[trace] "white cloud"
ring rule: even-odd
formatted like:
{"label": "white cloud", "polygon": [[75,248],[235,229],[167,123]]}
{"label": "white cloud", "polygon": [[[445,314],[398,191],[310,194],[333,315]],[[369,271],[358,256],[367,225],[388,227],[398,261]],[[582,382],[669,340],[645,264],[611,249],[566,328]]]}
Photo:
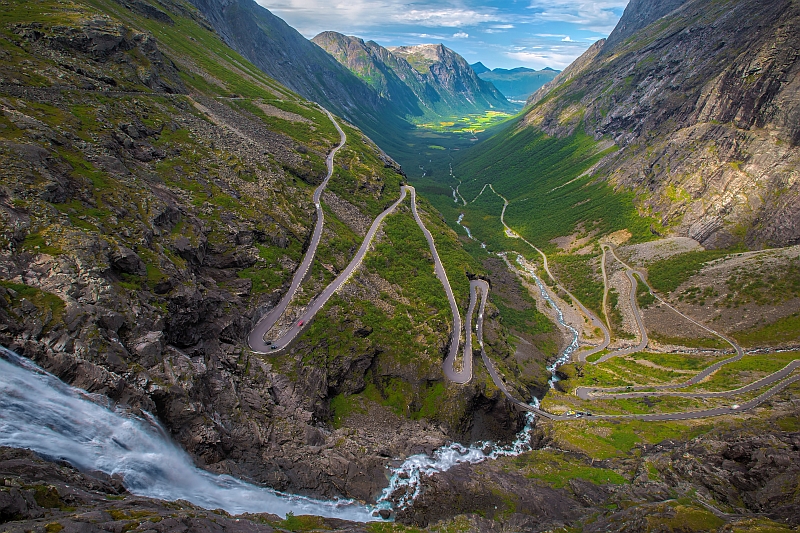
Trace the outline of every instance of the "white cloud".
{"label": "white cloud", "polygon": [[477,25],[477,24],[494,22],[498,21],[498,15],[490,12],[483,12],[467,9],[450,8],[452,9],[413,9],[397,13],[390,19],[395,22],[409,24],[419,24],[428,27],[459,27]]}
{"label": "white cloud", "polygon": [[454,34],[453,33],[453,38],[455,38],[464,39],[469,37],[469,34],[465,32],[461,31],[463,32],[458,32]]}
{"label": "white cloud", "polygon": [[409,33],[405,35],[407,35],[430,41],[432,40],[437,41],[448,40],[448,37],[444,35],[424,33]]}
{"label": "white cloud", "polygon": [[574,24],[583,28],[607,34],[611,32],[619,19],[618,12],[628,4],[628,0],[530,0],[529,8],[534,11],[533,18],[541,22],[560,22]]}
{"label": "white cloud", "polygon": [[426,2],[403,0],[351,0],[335,2],[328,0],[256,0],[263,6],[283,18],[291,19],[292,23],[301,33],[308,34],[334,28],[340,31],[352,32],[378,25],[393,24],[422,26],[428,28],[460,28],[485,24],[503,25],[499,28],[512,28],[507,17],[494,8],[473,8],[466,6],[462,0],[435,0]]}
{"label": "white cloud", "polygon": [[506,52],[506,56],[515,60],[525,66],[537,69],[548,67],[558,69],[562,69],[569,65],[575,58],[575,54],[570,52],[550,49],[551,50],[530,50],[515,52]]}
{"label": "white cloud", "polygon": [[574,42],[568,35],[561,39],[563,43],[564,42]]}

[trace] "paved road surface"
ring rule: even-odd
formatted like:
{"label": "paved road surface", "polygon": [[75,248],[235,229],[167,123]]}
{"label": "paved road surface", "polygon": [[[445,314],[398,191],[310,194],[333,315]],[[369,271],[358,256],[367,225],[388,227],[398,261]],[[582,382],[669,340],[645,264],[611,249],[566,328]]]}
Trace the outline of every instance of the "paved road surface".
{"label": "paved road surface", "polygon": [[[290,287],[276,307],[263,316],[252,330],[248,338],[249,347],[256,353],[267,353],[271,351],[269,345],[264,339],[266,334],[282,316],[310,268],[314,258],[322,234],[324,222],[324,214],[320,202],[321,197],[333,173],[335,155],[345,144],[347,139],[345,134],[331,113],[323,108],[323,110],[335,126],[340,135],[340,142],[328,155],[326,160],[327,174],[321,185],[316,189],[313,195],[313,201],[315,205],[317,218],[309,246],[300,266],[295,272]],[[294,332],[294,336],[301,330],[296,321],[288,333]],[[282,347],[286,344],[278,344]]]}
{"label": "paved road surface", "polygon": [[[456,372],[455,365],[458,352],[462,325],[460,313],[445,270],[439,257],[433,238],[420,217],[417,210],[415,189],[411,187],[405,187],[410,190],[412,198],[412,212],[415,220],[422,231],[427,241],[433,258],[435,274],[442,284],[449,302],[453,319],[453,325],[448,354],[443,365],[444,375],[451,381],[461,384],[469,382],[472,378],[472,355],[465,350],[461,370]],[[467,336],[471,345],[468,331]]]}
{"label": "paved road surface", "polygon": [[[730,360],[723,361],[708,368],[683,384],[677,385],[669,385],[650,387],[640,386],[633,389],[650,389],[650,391],[634,392],[628,392],[629,388],[623,387],[608,389],[594,389],[576,390],[576,395],[586,400],[599,398],[614,399],[648,397],[662,395],[691,398],[706,398],[729,397],[752,392],[770,384],[788,377],[795,369],[800,368],[800,358],[792,361],[783,368],[771,374],[740,388],[725,391],[709,392],[679,392],[675,390],[693,385],[700,382],[724,364],[729,364]],[[603,390],[603,394],[593,394],[599,390]],[[611,393],[616,390],[627,392],[613,393]],[[667,390],[671,392],[658,392]]]}
{"label": "paved road surface", "polygon": [[[408,189],[414,190],[410,187],[403,187],[399,199],[377,217],[373,222],[355,256],[344,270],[312,301],[290,329],[274,341],[272,350],[267,346],[267,351],[274,353],[285,348],[306,328],[317,313],[327,302],[333,294],[345,284],[360,265],[384,219],[395,210],[398,205],[404,201]],[[251,339],[255,334],[251,333]]]}
{"label": "paved road surface", "polygon": [[639,352],[645,349],[649,341],[648,337],[641,314],[636,296],[637,290],[637,281],[629,268],[625,273],[630,283],[630,303],[636,323],[640,333],[640,342],[635,346],[630,347],[617,350],[604,355],[592,364],[598,364],[615,357],[629,354]]}

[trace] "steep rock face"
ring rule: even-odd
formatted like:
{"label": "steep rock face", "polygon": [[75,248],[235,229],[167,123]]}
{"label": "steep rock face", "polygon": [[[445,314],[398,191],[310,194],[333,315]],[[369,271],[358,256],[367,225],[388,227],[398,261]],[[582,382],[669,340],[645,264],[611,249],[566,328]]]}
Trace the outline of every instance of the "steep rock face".
{"label": "steep rock face", "polygon": [[468,104],[475,107],[504,110],[511,107],[505,98],[491,83],[481,80],[463,57],[441,44],[431,44],[427,45],[407,46],[390,48],[391,52],[405,59],[419,72],[424,74],[444,101],[457,110],[460,102],[462,107]]}
{"label": "steep rock face", "polygon": [[446,115],[455,112],[480,112],[490,109],[506,110],[512,107],[495,87],[479,78],[463,58],[443,45],[422,45],[413,47],[385,48],[372,41],[367,42],[355,37],[350,37],[334,32],[324,32],[314,37],[313,41],[333,56],[339,62],[366,82],[402,113],[412,118],[432,114]]}
{"label": "steep rock face", "polygon": [[655,9],[656,2],[632,1],[614,39],[583,57],[576,68],[567,69],[553,84],[549,93],[540,92],[531,99],[533,106],[523,123],[561,137],[580,127],[596,138],[611,137],[620,150],[600,163],[594,173],[637,193],[640,210],[657,216],[676,233],[690,236],[709,246],[724,246],[743,241],[748,246],[785,245],[800,242],[800,188],[796,170],[800,164],[800,48],[800,6],[790,0],[767,3],[739,0],[720,4],[695,1],[669,3]]}

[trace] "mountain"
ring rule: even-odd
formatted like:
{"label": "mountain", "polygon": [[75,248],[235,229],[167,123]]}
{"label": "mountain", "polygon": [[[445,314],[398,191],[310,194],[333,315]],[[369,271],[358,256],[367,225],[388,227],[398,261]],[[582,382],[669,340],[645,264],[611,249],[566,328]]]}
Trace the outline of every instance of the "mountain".
{"label": "mountain", "polygon": [[322,48],[344,67],[372,88],[386,104],[403,116],[421,116],[431,111],[430,104],[439,97],[436,91],[403,59],[393,54],[385,48],[372,41],[367,42],[355,37],[350,37],[334,32],[323,32],[312,39],[312,42]]}
{"label": "mountain", "polygon": [[475,72],[475,73],[479,75],[485,72],[490,72],[488,71],[492,70],[487,67],[481,62],[477,62],[477,63],[470,65]]}
{"label": "mountain", "polygon": [[307,99],[321,103],[333,112],[357,125],[376,139],[384,140],[383,145],[392,144],[382,137],[388,127],[402,129],[408,126],[400,120],[391,105],[361,80],[289,25],[253,0],[191,0],[227,44],[274,79]]}
{"label": "mountain", "polygon": [[334,32],[323,32],[311,40],[324,49],[343,65],[375,89],[381,97],[408,117],[439,116],[449,116],[455,114],[480,113],[490,109],[501,110],[510,110],[514,108],[496,88],[477,77],[464,58],[442,45],[421,45],[410,47],[385,48],[372,41],[366,42],[356,37],[350,37]]}
{"label": "mountain", "polygon": [[[795,179],[800,157],[800,67],[795,43],[800,42],[800,5],[787,0],[765,3],[752,0],[733,0],[722,4],[695,0],[672,2],[630,1],[619,24],[606,42],[599,42],[529,101],[530,109],[516,128],[472,155],[474,167],[489,175],[493,168],[530,168],[522,154],[496,148],[509,140],[521,148],[523,135],[538,146],[558,142],[565,146],[563,155],[576,163],[574,170],[563,174],[566,181],[582,176],[593,184],[608,184],[619,199],[629,197],[632,204],[630,221],[617,224],[635,224],[634,212],[647,217],[652,230],[691,237],[710,247],[746,246],[756,248],[800,243],[800,183]],[[528,173],[513,175],[504,169],[508,182],[526,183]],[[597,212],[591,216],[609,220],[609,215]],[[528,146],[527,157],[538,157]]]}
{"label": "mountain", "polygon": [[473,109],[478,112],[488,109],[509,110],[514,108],[497,89],[489,83],[481,81],[463,57],[441,44],[425,44],[427,45],[406,46],[389,48],[392,53],[405,59],[439,94],[444,104],[454,109]]}
{"label": "mountain", "polygon": [[[502,227],[500,213],[524,235],[555,233],[581,216],[580,231],[592,238],[627,225],[640,241],[661,228],[633,210],[633,197],[620,182],[615,189],[593,172],[631,146],[587,134],[582,100],[594,87],[571,92],[599,64],[612,65],[627,52],[598,46],[533,106],[526,122],[480,145],[460,189],[472,199],[455,210],[490,209],[474,226],[510,252],[497,256],[473,241],[469,255],[442,216],[421,196],[413,210],[408,198],[383,221],[360,265],[289,347],[263,354],[252,351],[246,340],[255,322],[279,304],[308,249],[320,245],[279,327],[299,331],[298,317],[349,264],[376,216],[398,200],[407,176],[357,128],[292,91],[224,43],[202,12],[179,0],[5,0],[0,19],[0,441],[39,450],[0,447],[0,523],[5,531],[224,531],[228,532],[319,531],[618,531],[795,531],[800,521],[797,481],[800,471],[796,376],[788,374],[756,410],[713,393],[702,399],[661,397],[649,385],[683,384],[691,372],[724,358],[733,364],[698,385],[727,390],[784,367],[798,352],[750,353],[737,367],[718,345],[695,345],[689,353],[637,353],[604,365],[561,365],[557,382],[544,367],[573,343],[553,321],[564,320],[595,337],[599,328],[568,307],[571,296],[536,272],[529,245]],[[788,151],[798,145],[792,96],[797,20],[791,9],[779,15],[760,5],[746,11],[732,0],[715,8],[733,9],[736,23],[761,24],[759,62],[720,80],[704,98],[749,96],[736,90],[742,83],[762,87],[774,113],[747,130],[747,116],[732,99],[716,102],[721,110],[738,110],[724,127],[737,128],[739,144],[763,124],[775,148]],[[747,304],[746,316],[768,288],[796,324],[800,270],[796,249],[726,258],[737,278],[706,272],[742,296],[719,306],[689,278],[680,303],[716,315],[717,308]],[[449,300],[465,311],[475,280],[485,296],[474,331],[481,343],[472,380],[463,384],[443,380],[442,360],[451,335]],[[565,284],[589,285],[601,252],[577,235],[579,254],[549,262],[556,274],[573,269]],[[396,523],[366,524],[306,515],[321,509],[340,516],[357,506],[359,520],[376,518],[368,507],[391,482]],[[708,421],[608,419],[602,413],[669,413],[713,406],[728,414]],[[519,398],[542,397],[541,407],[564,415],[560,421],[523,416],[505,391]],[[450,91],[437,66],[444,51],[414,55],[408,63]],[[582,400],[570,392],[579,384],[616,387],[623,400]],[[311,72],[287,72],[300,88],[326,96]],[[628,64],[631,80],[601,79],[632,92],[649,81]],[[366,103],[364,116],[381,121],[379,92],[345,72],[377,96]],[[449,299],[433,268],[434,256],[442,260],[454,292]],[[624,40],[624,47],[650,47],[648,25]],[[611,288],[608,303],[648,299],[630,283],[631,297]],[[704,57],[693,55],[673,67],[665,84],[682,82],[676,73]],[[699,47],[719,44],[694,29],[683,37]],[[692,273],[691,265],[661,273],[661,284]],[[28,357],[76,390],[20,360],[5,347]],[[773,277],[750,285],[751,269],[760,265]],[[756,67],[784,76],[766,88]],[[203,509],[181,499],[183,495],[212,508],[226,496],[224,509]],[[678,329],[657,308],[652,311],[665,330]],[[640,112],[621,129],[634,135]],[[608,277],[626,282],[625,271],[616,266]],[[797,326],[767,333],[796,337]],[[317,206],[316,187],[331,176]],[[273,510],[274,497],[264,486],[284,492]],[[644,398],[619,390],[644,387]],[[285,492],[327,499],[320,504]],[[787,180],[782,194],[792,197],[794,184]],[[244,508],[269,511],[230,516]],[[687,27],[703,19],[687,12]],[[323,212],[324,231],[312,231]],[[262,487],[249,488],[228,475]]]}
{"label": "mountain", "polygon": [[490,70],[481,63],[477,63],[471,66],[482,80],[491,82],[507,99],[514,101],[526,101],[534,92],[554,78],[560,72],[549,68],[539,71],[523,67],[519,67],[512,69],[506,69],[498,68]]}

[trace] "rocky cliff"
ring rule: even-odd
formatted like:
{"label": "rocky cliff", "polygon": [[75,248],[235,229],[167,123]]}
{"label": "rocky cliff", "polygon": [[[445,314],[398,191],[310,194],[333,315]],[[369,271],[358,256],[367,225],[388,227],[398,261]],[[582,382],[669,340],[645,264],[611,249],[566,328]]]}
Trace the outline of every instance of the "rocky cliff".
{"label": "rocky cliff", "polygon": [[724,247],[739,243],[754,247],[800,243],[800,188],[796,173],[800,160],[800,64],[799,5],[791,0],[763,3],[749,0],[714,3],[693,0],[664,3],[639,0],[629,3],[622,20],[608,41],[591,49],[577,66],[566,70],[547,92],[535,95],[523,124],[561,138],[581,129],[596,139],[611,139],[619,149],[593,169],[594,175],[610,181],[615,187],[635,191],[640,212],[656,217],[675,234],[687,235],[709,246]]}
{"label": "rocky cliff", "polygon": [[328,52],[339,62],[370,85],[387,101],[400,108],[401,112],[411,119],[434,115],[448,116],[457,113],[479,113],[490,109],[508,110],[513,107],[493,85],[480,79],[462,56],[441,45],[422,45],[410,47],[385,48],[372,41],[367,42],[355,37],[350,37],[334,32],[325,32],[314,37],[313,41]]}

